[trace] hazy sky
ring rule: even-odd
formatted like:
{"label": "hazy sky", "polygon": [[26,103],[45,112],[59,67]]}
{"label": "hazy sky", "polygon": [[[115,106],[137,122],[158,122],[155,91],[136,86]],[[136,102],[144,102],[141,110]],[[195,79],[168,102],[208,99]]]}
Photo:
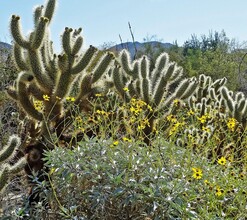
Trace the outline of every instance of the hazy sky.
{"label": "hazy sky", "polygon": [[[91,44],[95,46],[101,45],[105,42],[111,42],[120,43],[119,34],[124,41],[131,41],[131,36],[128,27],[128,22],[131,23],[135,38],[135,40],[142,42],[144,37],[155,35],[164,42],[173,42],[177,40],[179,45],[181,45],[194,34],[199,36],[203,34],[208,34],[210,30],[219,32],[224,29],[228,38],[236,38],[239,42],[247,40],[247,0],[87,0],[58,0],[58,5],[54,19],[51,26],[52,39],[58,49],[59,45],[60,35],[66,26],[74,28],[82,27],[86,46]],[[32,28],[32,15],[33,7],[44,3],[44,0],[0,0],[0,41],[10,42],[11,38],[9,32],[9,19],[12,14],[16,14],[21,16],[23,29],[23,33],[27,34]]]}

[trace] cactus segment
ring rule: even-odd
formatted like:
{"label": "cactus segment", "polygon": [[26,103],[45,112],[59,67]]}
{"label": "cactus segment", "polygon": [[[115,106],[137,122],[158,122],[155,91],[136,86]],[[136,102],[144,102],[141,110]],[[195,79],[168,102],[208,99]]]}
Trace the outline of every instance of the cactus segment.
{"label": "cactus segment", "polygon": [[83,39],[80,35],[79,38],[78,36],[74,44],[72,49],[71,54],[74,56],[79,52],[83,44]]}
{"label": "cactus segment", "polygon": [[5,146],[3,148],[0,152],[0,163],[5,161],[12,156],[15,151],[15,149],[17,149],[20,145],[20,138],[14,135],[12,136],[10,136],[8,144]]}
{"label": "cactus segment", "polygon": [[51,21],[54,14],[55,9],[57,0],[48,0],[46,5],[44,14],[43,16],[47,18],[48,18],[49,22]]}
{"label": "cactus segment", "polygon": [[15,62],[17,66],[21,71],[25,71],[29,70],[28,66],[25,61],[23,57],[23,52],[21,47],[16,43],[14,45],[14,51],[13,49]]}
{"label": "cactus segment", "polygon": [[15,15],[12,15],[10,27],[12,35],[17,44],[18,44],[22,47],[26,49],[28,49],[30,47],[30,43],[25,39],[21,36],[23,36],[21,32],[20,19],[20,17]]}
{"label": "cactus segment", "polygon": [[131,62],[131,60],[129,52],[126,50],[122,50],[119,55],[120,59],[120,62],[123,69],[128,75],[132,75]]}
{"label": "cactus segment", "polygon": [[32,49],[38,49],[41,45],[43,42],[46,31],[47,24],[49,20],[45,17],[41,17],[39,22],[34,33],[34,37],[33,37],[31,45]]}
{"label": "cactus segment", "polygon": [[93,71],[92,83],[94,83],[99,80],[101,76],[105,73],[113,58],[113,55],[111,53],[107,53],[107,54],[103,56],[98,64]]}
{"label": "cactus segment", "polygon": [[68,56],[70,56],[72,52],[71,43],[71,34],[73,30],[73,29],[66,27],[64,32],[62,36],[62,45],[65,52]]}
{"label": "cactus segment", "polygon": [[3,191],[3,190],[7,183],[9,178],[9,167],[5,165],[0,172],[0,192]]}
{"label": "cactus segment", "polygon": [[40,19],[40,18],[42,15],[43,6],[42,5],[40,6],[35,7],[34,12],[34,16],[33,14],[34,20],[34,24],[36,27],[38,23]]}
{"label": "cactus segment", "polygon": [[90,46],[88,50],[85,53],[80,59],[76,65],[72,67],[71,72],[71,74],[77,74],[79,73],[86,68],[96,53],[96,51],[97,51],[95,47],[91,46]]}

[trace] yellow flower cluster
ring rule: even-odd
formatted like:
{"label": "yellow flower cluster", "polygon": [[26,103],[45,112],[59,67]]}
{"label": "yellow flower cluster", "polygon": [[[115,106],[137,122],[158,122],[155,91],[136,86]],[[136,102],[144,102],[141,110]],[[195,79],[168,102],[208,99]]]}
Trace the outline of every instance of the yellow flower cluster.
{"label": "yellow flower cluster", "polygon": [[76,118],[75,116],[75,124],[76,128],[80,129],[83,133],[85,130],[85,126],[83,124],[83,118],[82,120],[81,116],[77,116]]}
{"label": "yellow flower cluster", "polygon": [[122,138],[124,142],[132,142],[132,140],[126,137],[124,137]]}
{"label": "yellow flower cluster", "polygon": [[167,121],[174,123],[178,122],[177,121],[176,116],[171,114],[166,117]]}
{"label": "yellow flower cluster", "polygon": [[43,102],[44,101],[35,100],[34,103],[34,108],[38,111],[42,111],[44,107]]}
{"label": "yellow flower cluster", "polygon": [[229,118],[229,119],[227,123],[227,128],[228,126],[229,130],[233,132],[236,126],[236,119],[234,118]]}
{"label": "yellow flower cluster", "polygon": [[138,130],[142,130],[145,129],[146,126],[150,127],[150,124],[147,118],[143,118],[145,119],[141,120],[138,126]]}
{"label": "yellow flower cluster", "polygon": [[144,108],[146,108],[150,111],[153,111],[152,107],[142,100],[138,100],[134,98],[132,98],[130,102],[130,112],[137,116],[142,112]]}
{"label": "yellow flower cluster", "polygon": [[75,100],[75,97],[66,97],[66,100],[72,102],[76,101]]}
{"label": "yellow flower cluster", "polygon": [[179,99],[175,99],[173,102],[174,105],[177,106],[179,105],[180,101]]}
{"label": "yellow flower cluster", "polygon": [[184,125],[185,124],[184,120],[183,122],[179,122],[176,117],[176,116],[171,114],[166,117],[167,121],[172,123],[172,126],[169,131],[169,136],[177,132],[179,128],[180,127]]}
{"label": "yellow flower cluster", "polygon": [[195,114],[195,112],[194,111],[190,109],[191,110],[187,112],[187,115],[190,116]]}
{"label": "yellow flower cluster", "polygon": [[202,124],[206,123],[207,119],[208,119],[212,118],[208,115],[210,114],[206,114],[204,115],[200,116],[202,117],[197,117],[197,118],[200,122]]}
{"label": "yellow flower cluster", "polygon": [[174,123],[174,124],[169,131],[169,136],[177,132],[180,126],[184,125],[184,122],[180,123],[182,122],[178,122]]}

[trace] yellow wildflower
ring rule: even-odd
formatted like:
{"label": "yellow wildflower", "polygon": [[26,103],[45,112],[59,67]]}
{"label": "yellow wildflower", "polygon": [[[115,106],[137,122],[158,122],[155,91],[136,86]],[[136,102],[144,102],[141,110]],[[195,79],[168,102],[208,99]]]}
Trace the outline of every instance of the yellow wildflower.
{"label": "yellow wildflower", "polygon": [[180,103],[179,99],[175,99],[173,102],[175,106],[178,106],[179,102]]}
{"label": "yellow wildflower", "polygon": [[119,143],[119,141],[114,141],[113,144],[115,146],[117,146]]}
{"label": "yellow wildflower", "polygon": [[211,131],[209,127],[202,126],[202,130],[206,132],[210,133]]}
{"label": "yellow wildflower", "polygon": [[201,122],[199,123],[203,123],[202,124],[206,122],[207,118],[206,115],[202,115],[201,117],[197,117],[197,119]]}
{"label": "yellow wildflower", "polygon": [[126,137],[124,137],[122,138],[124,142],[132,142],[132,140]]}
{"label": "yellow wildflower", "polygon": [[128,92],[130,90],[126,87],[125,87],[122,89],[126,92]]}
{"label": "yellow wildflower", "polygon": [[234,131],[234,130],[236,126],[236,119],[234,118],[229,118],[229,119],[227,123],[227,127],[228,127],[230,131]]}
{"label": "yellow wildflower", "polygon": [[50,99],[51,98],[47,95],[43,95],[43,99],[46,101],[49,101]]}
{"label": "yellow wildflower", "polygon": [[192,168],[193,173],[192,177],[196,179],[201,179],[203,175],[202,170],[199,168]]}
{"label": "yellow wildflower", "polygon": [[109,146],[112,148],[113,148],[119,144],[119,141],[115,141]]}
{"label": "yellow wildflower", "polygon": [[75,101],[75,97],[66,97],[66,100],[69,101],[74,102]]}
{"label": "yellow wildflower", "polygon": [[226,158],[222,156],[219,160],[218,158],[218,164],[223,165],[227,164],[226,163]]}
{"label": "yellow wildflower", "polygon": [[142,130],[145,129],[146,126],[150,127],[150,124],[147,118],[146,118],[142,120],[141,120],[139,125],[138,126],[138,130]]}
{"label": "yellow wildflower", "polygon": [[219,186],[216,187],[216,191],[215,195],[217,196],[221,196],[224,192],[223,188],[222,190]]}
{"label": "yellow wildflower", "polygon": [[187,115],[190,116],[195,114],[195,112],[191,110],[187,112]]}
{"label": "yellow wildflower", "polygon": [[148,110],[152,112],[153,110],[151,106],[149,105],[147,105],[147,108],[150,109]]}
{"label": "yellow wildflower", "polygon": [[42,111],[44,106],[43,105],[43,101],[39,101],[37,100],[35,101],[34,102],[34,108],[38,111]]}
{"label": "yellow wildflower", "polygon": [[177,121],[176,116],[175,116],[171,114],[166,117],[169,122],[176,123]]}

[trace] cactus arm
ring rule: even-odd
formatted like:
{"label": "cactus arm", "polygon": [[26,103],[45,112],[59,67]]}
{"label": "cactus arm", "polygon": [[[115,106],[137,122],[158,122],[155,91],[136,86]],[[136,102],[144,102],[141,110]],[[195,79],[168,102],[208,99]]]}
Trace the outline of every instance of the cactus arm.
{"label": "cactus arm", "polygon": [[161,78],[155,91],[154,94],[153,101],[154,99],[154,105],[157,106],[159,105],[162,99],[166,89],[167,82],[165,78],[165,76],[161,77]]}
{"label": "cactus arm", "polygon": [[151,72],[150,73],[150,77],[152,77],[154,84],[155,84],[160,76],[161,72],[163,72],[165,67],[167,66],[169,61],[169,57],[167,53],[162,53],[162,55],[161,53],[157,59],[156,58],[155,69]]}
{"label": "cactus arm", "polygon": [[123,69],[128,75],[132,75],[131,62],[131,60],[129,52],[126,50],[122,50],[119,55],[120,59],[120,62]]}
{"label": "cactus arm", "polygon": [[54,86],[54,84],[50,78],[45,75],[45,70],[43,65],[41,62],[41,56],[39,51],[35,50],[28,50],[28,52],[30,64],[31,69],[37,82],[42,89],[48,94],[51,92]]}
{"label": "cactus arm", "polygon": [[97,51],[95,47],[91,46],[90,46],[85,53],[80,59],[72,68],[71,70],[71,74],[77,74],[84,70],[88,65],[94,56],[96,52]]}
{"label": "cactus arm", "polygon": [[11,175],[17,174],[22,171],[27,163],[27,161],[25,157],[24,157],[20,159],[15,163],[15,164],[9,167],[9,171]]}
{"label": "cactus arm", "polygon": [[192,95],[195,91],[197,87],[197,82],[194,80],[192,80],[189,84],[189,85],[185,91],[183,95],[180,96],[180,99],[186,99]]}
{"label": "cactus arm", "polygon": [[234,103],[232,97],[230,96],[226,87],[222,87],[221,90],[222,97],[223,97],[227,105],[227,106],[231,113],[235,112],[234,111]]}
{"label": "cactus arm", "polygon": [[71,54],[74,56],[79,52],[82,46],[83,42],[83,38],[80,36],[78,36],[74,44],[72,49]]}
{"label": "cactus arm", "polygon": [[34,17],[34,25],[36,26],[38,24],[39,20],[42,15],[43,6],[41,5],[42,6],[37,6],[34,10],[33,19]]}
{"label": "cactus arm", "polygon": [[38,87],[37,86],[35,83],[30,83],[30,84],[27,88],[27,93],[32,95],[32,96],[38,100],[43,100],[43,95],[46,93],[43,91]]}
{"label": "cactus arm", "polygon": [[170,63],[167,70],[166,71],[164,75],[165,78],[163,79],[166,81],[170,81],[170,77],[171,78],[176,67],[175,65],[176,65],[174,62],[172,63]]}
{"label": "cactus arm", "polygon": [[45,11],[43,16],[47,18],[48,18],[48,19],[50,23],[54,14],[55,9],[57,0],[48,0],[47,5],[46,3]]}
{"label": "cactus arm", "polygon": [[0,192],[3,191],[3,190],[5,187],[8,181],[9,177],[9,167],[6,165],[5,165],[0,172]]}
{"label": "cactus arm", "polygon": [[72,52],[71,45],[71,34],[73,30],[74,29],[70,28],[66,27],[64,32],[62,36],[62,45],[65,53],[69,56],[70,56]]}
{"label": "cactus arm", "polygon": [[124,89],[124,84],[122,82],[121,75],[120,71],[122,70],[117,66],[115,66],[113,70],[113,81],[116,89],[121,96],[122,97],[124,97],[124,92],[123,87]]}
{"label": "cactus arm", "polygon": [[21,71],[25,71],[29,70],[28,66],[25,61],[23,56],[23,52],[21,47],[16,43],[14,45],[14,50],[13,50],[15,62],[17,66]]}
{"label": "cactus arm", "polygon": [[42,121],[42,114],[36,110],[28,97],[27,88],[26,89],[26,84],[22,82],[19,82],[18,84],[18,88],[17,92],[18,96],[18,99],[26,113],[36,120],[41,121]]}
{"label": "cactus arm", "polygon": [[140,73],[142,78],[144,79],[148,77],[149,73],[150,64],[149,61],[146,56],[143,56],[142,60],[141,58],[140,67]]}
{"label": "cactus arm", "polygon": [[3,148],[0,152],[0,163],[5,161],[9,159],[9,158],[13,156],[13,154],[15,151],[20,145],[20,138],[14,135],[12,136],[10,136],[8,144],[5,146]]}
{"label": "cactus arm", "polygon": [[182,97],[183,94],[185,94],[185,92],[189,85],[190,84],[188,79],[183,79],[185,80],[182,80],[180,84],[178,86],[175,91],[175,95],[177,99],[178,98]]}
{"label": "cactus arm", "polygon": [[16,90],[14,89],[16,88],[10,87],[8,88],[7,88],[6,92],[9,96],[11,98],[16,101],[18,101],[18,95]]}
{"label": "cactus arm", "polygon": [[35,30],[33,40],[32,38],[31,48],[34,49],[38,49],[41,45],[44,39],[44,38],[46,31],[47,25],[49,21],[48,18],[44,17],[41,17],[39,22]]}
{"label": "cactus arm", "polygon": [[33,105],[30,101],[29,95],[27,91],[27,85],[29,81],[33,80],[33,76],[25,72],[21,72],[23,73],[20,73],[18,78],[17,81],[17,91],[18,99],[20,103],[23,108],[30,116],[39,121],[43,120],[42,119],[42,114],[35,109]]}
{"label": "cactus arm", "polygon": [[29,41],[28,41],[24,39],[22,34],[21,31],[20,21],[20,17],[15,15],[12,15],[10,27],[12,35],[14,39],[17,43],[18,44],[22,47],[26,49],[30,48],[30,44]]}
{"label": "cactus arm", "polygon": [[105,73],[111,62],[113,58],[113,54],[111,53],[106,53],[108,54],[104,55],[98,63],[98,64],[93,71],[92,83],[94,83],[99,80],[101,76]]}
{"label": "cactus arm", "polygon": [[128,85],[129,94],[132,98],[133,97],[136,95],[136,89],[135,89],[133,81],[131,81]]}
{"label": "cactus arm", "polygon": [[90,75],[85,75],[82,79],[80,85],[80,92],[75,101],[75,104],[78,104],[81,99],[86,96],[91,92],[92,88],[92,76]]}
{"label": "cactus arm", "polygon": [[7,184],[10,176],[15,174],[21,171],[25,165],[26,163],[26,159],[24,158],[20,159],[17,163],[12,166],[11,166],[5,163],[12,159],[16,151],[15,150],[19,148],[20,148],[21,144],[19,136],[13,135],[9,137],[9,139],[8,143],[0,152],[0,164],[3,163],[0,173],[0,192],[3,191],[3,190]]}
{"label": "cactus arm", "polygon": [[146,78],[145,77],[142,81],[141,93],[142,95],[143,100],[144,100],[148,105],[150,101],[150,81]]}

